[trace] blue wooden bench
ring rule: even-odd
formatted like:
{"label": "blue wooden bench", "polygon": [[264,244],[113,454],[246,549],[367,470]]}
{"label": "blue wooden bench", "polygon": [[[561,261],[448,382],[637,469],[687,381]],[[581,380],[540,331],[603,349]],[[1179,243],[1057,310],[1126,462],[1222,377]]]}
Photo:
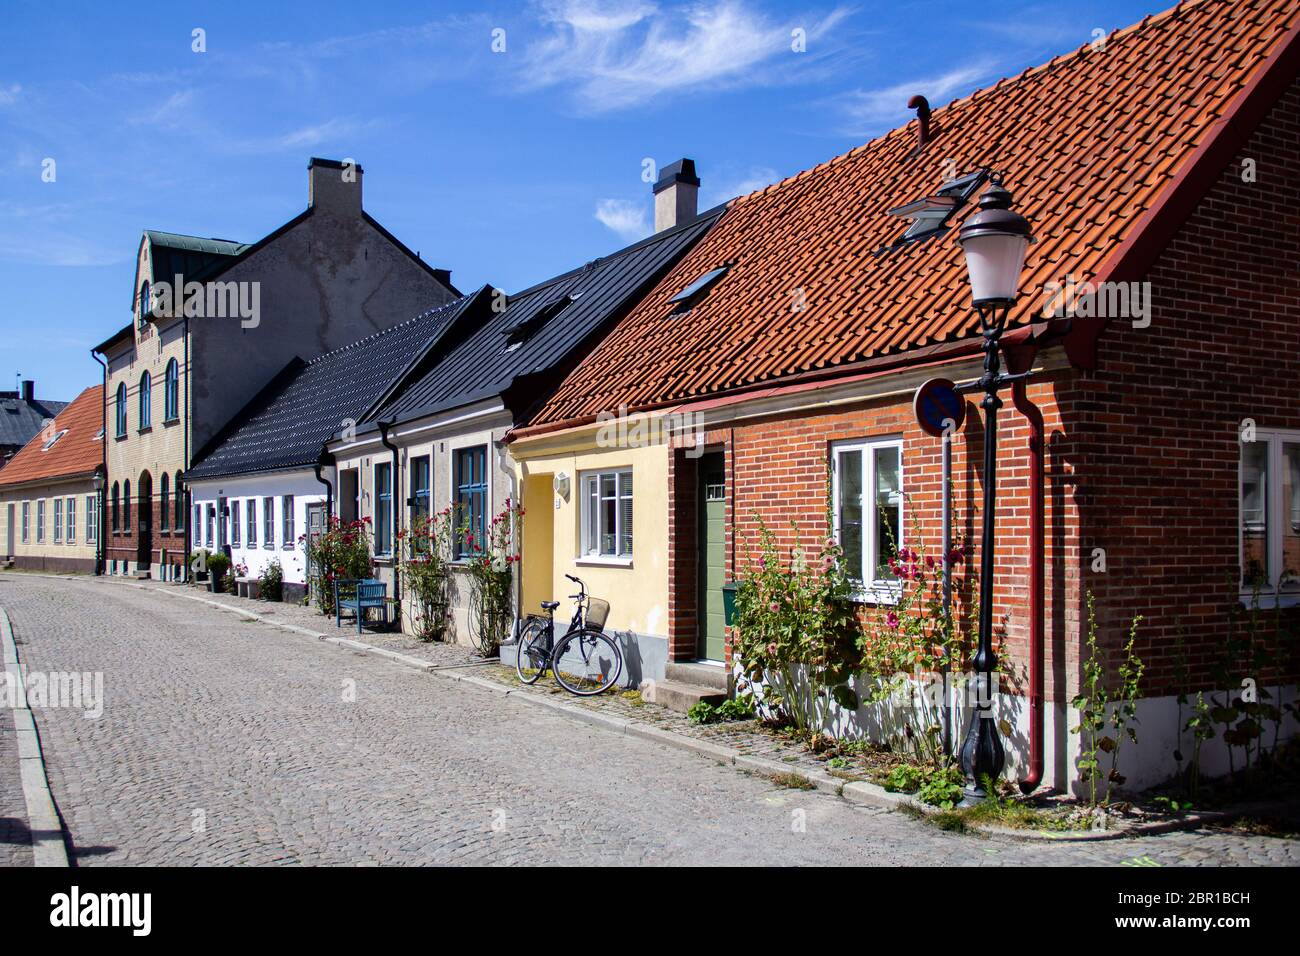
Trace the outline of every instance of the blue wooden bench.
{"label": "blue wooden bench", "polygon": [[[369,608],[381,609],[384,626],[388,625],[386,591],[386,583],[375,579],[336,579],[333,583],[334,600],[336,612],[336,627],[341,626],[341,613],[344,608],[355,612],[358,633],[362,632],[365,610]],[[345,592],[351,592],[352,596],[340,596],[341,585]]]}

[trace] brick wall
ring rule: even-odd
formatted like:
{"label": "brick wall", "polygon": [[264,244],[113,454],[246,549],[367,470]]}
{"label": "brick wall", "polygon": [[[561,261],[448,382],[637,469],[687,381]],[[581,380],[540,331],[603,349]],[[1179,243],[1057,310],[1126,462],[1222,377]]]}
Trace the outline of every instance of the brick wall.
{"label": "brick wall", "polygon": [[[1192,689],[1210,688],[1225,636],[1226,609],[1238,602],[1238,430],[1248,417],[1261,428],[1300,429],[1300,147],[1300,86],[1298,82],[1270,112],[1149,271],[1154,305],[1150,327],[1141,330],[1126,322],[1112,322],[1100,341],[1097,370],[1081,377],[1060,397],[1069,425],[1063,455],[1078,466],[1084,529],[1084,568],[1110,643],[1116,643],[1133,614],[1144,614],[1137,645],[1148,666],[1149,693],[1177,691],[1175,644],[1181,634],[1187,642]],[[1252,676],[1263,682],[1297,679],[1294,642],[1284,659],[1256,674],[1244,660],[1230,677]],[[1092,574],[1087,557],[1095,546],[1106,549],[1107,573]],[[1254,160],[1255,182],[1243,181],[1244,160]]]}
{"label": "brick wall", "polygon": [[[938,555],[942,539],[942,443],[917,427],[910,402],[891,399],[832,414],[813,412],[768,419],[734,428],[734,531],[732,545],[736,572],[742,577],[750,554],[757,558],[760,527],[765,524],[786,554],[797,542],[815,552],[828,532],[829,461],[833,443],[900,436],[903,440],[904,544]],[[995,621],[1001,652],[1009,658],[1012,686],[1022,685],[1028,644],[1029,430],[1024,418],[1010,404],[1010,395],[999,417],[998,561],[995,578]],[[1046,613],[1049,635],[1054,621],[1075,620],[1066,610],[1076,599],[1077,523],[1069,470],[1055,459],[1052,442],[1060,440],[1061,420],[1052,394],[1074,373],[1055,373],[1029,387],[1029,396],[1044,413],[1048,450],[1045,469]],[[982,418],[976,406],[968,402],[966,420],[952,447],[953,537],[968,542],[967,557],[958,567],[954,584],[959,590],[974,586],[971,570],[978,567],[979,505],[983,495]],[[1073,642],[1049,640],[1045,658],[1045,691],[1048,701],[1070,697],[1065,666],[1072,680],[1078,660]],[[865,605],[864,614],[874,613],[873,605]]]}

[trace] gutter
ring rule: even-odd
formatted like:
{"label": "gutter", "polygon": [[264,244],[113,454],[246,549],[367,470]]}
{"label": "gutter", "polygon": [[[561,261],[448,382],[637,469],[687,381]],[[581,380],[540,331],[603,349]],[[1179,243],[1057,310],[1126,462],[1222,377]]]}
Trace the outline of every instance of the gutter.
{"label": "gutter", "polygon": [[107,492],[107,449],[109,441],[107,430],[107,363],[100,356],[97,350],[91,349],[92,358],[102,366],[103,374],[101,413],[101,463],[104,479],[104,487],[100,489],[97,499],[99,525],[97,539],[95,575],[100,576],[104,575],[106,540],[106,529],[103,503]]}
{"label": "gutter", "polygon": [[[400,603],[401,592],[400,587],[400,564],[397,558],[397,544],[398,516],[402,510],[398,506],[400,499],[400,482],[399,449],[389,439],[389,431],[393,428],[395,423],[381,421],[377,423],[380,433],[381,443],[390,450],[392,456],[390,498],[390,545],[393,564],[394,598]],[[398,625],[400,631],[401,625],[400,619]]]}
{"label": "gutter", "polygon": [[[1018,783],[1022,793],[1028,795],[1040,785],[1043,775],[1043,666],[1045,627],[1044,480],[1044,421],[1041,411],[1028,397],[1026,379],[1012,383],[1013,404],[1028,421],[1030,433],[1026,447],[1030,468],[1030,514],[1028,547],[1030,560],[1030,621],[1028,670],[1029,742],[1030,748],[1028,774]],[[1004,350],[1009,373],[1017,374],[1031,369],[1039,347],[1031,341],[1012,345]]]}
{"label": "gutter", "polygon": [[332,515],[333,501],[333,486],[331,482],[322,476],[322,468],[335,465],[335,458],[327,452],[323,451],[319,460],[314,464],[313,468],[316,480],[326,487],[326,517],[327,523]]}

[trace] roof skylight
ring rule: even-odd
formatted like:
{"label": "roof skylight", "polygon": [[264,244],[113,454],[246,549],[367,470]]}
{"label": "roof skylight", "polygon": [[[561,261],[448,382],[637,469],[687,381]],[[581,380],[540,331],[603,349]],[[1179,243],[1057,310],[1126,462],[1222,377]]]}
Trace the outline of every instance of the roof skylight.
{"label": "roof skylight", "polygon": [[703,274],[689,285],[670,298],[669,302],[675,305],[672,314],[682,314],[688,311],[708,294],[714,285],[729,271],[730,263]]}

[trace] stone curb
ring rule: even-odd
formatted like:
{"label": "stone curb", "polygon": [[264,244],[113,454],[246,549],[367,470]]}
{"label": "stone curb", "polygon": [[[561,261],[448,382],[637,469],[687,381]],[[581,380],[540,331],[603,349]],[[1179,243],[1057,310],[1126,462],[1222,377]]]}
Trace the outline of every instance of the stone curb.
{"label": "stone curb", "polygon": [[[34,866],[42,867],[69,867],[62,822],[50,790],[37,727],[34,717],[26,702],[25,693],[18,693],[12,710],[19,755],[20,779],[23,791]],[[3,650],[3,660],[10,679],[17,679],[17,688],[25,687],[23,680],[25,672],[19,658],[10,621],[4,609],[0,606],[0,646]]]}

